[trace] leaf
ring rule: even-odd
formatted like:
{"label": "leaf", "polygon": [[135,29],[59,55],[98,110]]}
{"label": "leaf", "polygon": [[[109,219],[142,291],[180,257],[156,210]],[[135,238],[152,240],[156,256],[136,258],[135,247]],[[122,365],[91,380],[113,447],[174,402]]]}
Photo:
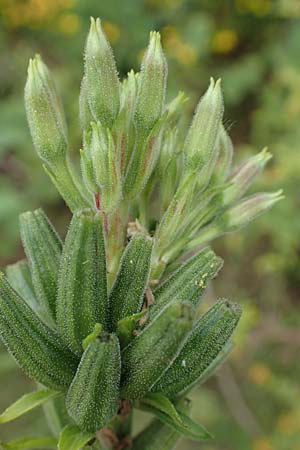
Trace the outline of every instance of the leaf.
{"label": "leaf", "polygon": [[29,411],[51,399],[55,397],[60,394],[58,392],[50,389],[45,389],[43,390],[39,390],[35,392],[30,393],[23,396],[7,408],[0,416],[0,424],[8,422],[13,420],[19,417]]}
{"label": "leaf", "polygon": [[145,396],[141,402],[141,404],[147,405],[147,407],[153,408],[169,416],[174,422],[179,423],[177,424],[184,427],[184,423],[181,418],[178,412],[172,402],[166,397],[158,393],[149,393],[146,397]]}
{"label": "leaf", "polygon": [[80,430],[77,426],[73,425],[69,425],[63,429],[60,435],[58,446],[58,450],[79,450],[83,447],[94,437],[94,433],[85,432]]}
{"label": "leaf", "polygon": [[39,437],[33,437],[29,436],[27,437],[23,437],[7,443],[0,442],[0,448],[7,450],[20,450],[35,449],[39,450],[43,448],[56,448],[57,440],[51,436]]}
{"label": "leaf", "polygon": [[[158,402],[154,401],[152,405],[144,403],[144,399],[138,406],[138,408],[151,413],[155,415],[161,422],[169,426],[176,431],[182,435],[192,440],[199,441],[210,439],[212,438],[212,435],[201,425],[195,422],[191,419],[185,414],[179,411],[176,412],[179,417],[176,421],[176,415],[165,413],[169,410],[171,412],[167,406],[167,402],[161,400]],[[153,405],[157,402],[159,407]],[[167,398],[164,399],[168,400]]]}

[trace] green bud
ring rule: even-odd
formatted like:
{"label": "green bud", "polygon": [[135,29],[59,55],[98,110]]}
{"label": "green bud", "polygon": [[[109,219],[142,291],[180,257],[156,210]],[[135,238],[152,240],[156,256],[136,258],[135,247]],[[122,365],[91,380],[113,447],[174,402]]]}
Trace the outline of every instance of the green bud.
{"label": "green bud", "polygon": [[183,91],[179,91],[176,97],[166,105],[166,110],[168,113],[168,122],[171,127],[177,126],[179,121],[182,116],[183,109],[188,99],[186,95]]}
{"label": "green bud", "polygon": [[25,88],[25,102],[27,117],[34,145],[39,156],[43,161],[52,166],[65,159],[68,146],[66,124],[61,101],[56,90],[53,80],[46,66],[38,55],[32,60],[30,60],[28,71],[28,76]]}
{"label": "green bud", "polygon": [[33,284],[39,305],[45,310],[50,318],[55,319],[56,303],[57,281],[61,255],[62,243],[57,233],[45,214],[41,209],[30,212],[26,212],[20,215],[20,228],[22,241],[29,264]]}
{"label": "green bud", "polygon": [[116,65],[110,45],[102,29],[100,19],[91,18],[91,24],[89,33],[87,39],[85,53],[85,70],[87,95],[89,106],[95,120],[100,121],[106,127],[111,127],[113,122],[117,116],[120,108],[120,89]]}
{"label": "green bud", "polygon": [[266,164],[273,156],[265,148],[258,154],[250,158],[239,166],[234,172],[229,180],[232,184],[223,192],[223,202],[225,206],[239,199],[245,192],[258,174],[262,172]]}
{"label": "green bud", "polygon": [[88,334],[92,332],[96,323],[100,323],[107,327],[108,321],[108,309],[104,241],[102,231],[102,222],[100,213],[96,214],[92,211],[83,211],[74,215],[66,238],[62,256],[60,272],[58,283],[57,308],[57,323],[62,337],[71,350],[80,356],[82,352],[82,341]]}
{"label": "green bud", "polygon": [[89,128],[91,121],[93,121],[93,117],[90,108],[88,101],[88,97],[87,86],[86,76],[84,76],[81,83],[80,93],[79,100],[79,113],[80,123],[83,131]]}
{"label": "green bud", "polygon": [[240,201],[235,205],[231,207],[227,210],[201,232],[198,236],[191,240],[187,246],[188,251],[189,250],[209,242],[226,233],[234,232],[242,228],[257,217],[271,208],[279,201],[284,198],[282,189],[273,193],[258,193]]}
{"label": "green bud", "polygon": [[154,290],[155,303],[151,309],[151,318],[157,314],[165,305],[179,299],[183,301],[190,302],[194,307],[198,306],[204,292],[210,280],[214,278],[223,265],[223,261],[209,248],[205,248],[190,258],[174,272],[162,283]]}
{"label": "green bud", "polygon": [[192,332],[179,354],[170,367],[163,375],[152,389],[153,392],[162,392],[165,396],[173,397],[187,391],[196,383],[202,374],[218,356],[231,337],[236,327],[241,315],[241,307],[237,304],[231,303],[226,300],[220,300],[203,316],[199,319]]}
{"label": "green bud", "polygon": [[221,88],[221,80],[217,80],[216,84],[212,78],[209,88],[201,99],[195,111],[194,117],[184,145],[185,166],[187,171],[199,171],[204,168],[212,156],[216,148],[218,134],[222,119],[224,109]]}
{"label": "green bud", "polygon": [[134,399],[141,398],[146,394],[162,375],[172,362],[180,350],[187,336],[191,330],[193,321],[191,305],[177,301],[164,308],[156,318],[146,326],[139,336],[137,336],[122,352],[122,368],[121,397]]}
{"label": "green bud", "polygon": [[231,170],[232,161],[233,157],[234,150],[232,142],[230,138],[223,125],[221,125],[219,132],[219,156],[216,167],[214,173],[214,178],[221,183],[227,180],[229,174]]}
{"label": "green bud", "polygon": [[121,199],[122,191],[122,186],[120,166],[114,141],[111,133],[109,129],[106,129],[99,123],[91,123],[92,130],[91,139],[90,151],[95,179],[95,181],[101,191],[101,209],[107,213],[113,211]]}
{"label": "green bud", "polygon": [[147,49],[142,61],[140,77],[139,78],[139,86],[134,119],[138,130],[149,133],[162,114],[165,100],[166,83],[167,77],[167,64],[161,45],[161,38],[159,32],[150,32],[150,41]]}
{"label": "green bud", "polygon": [[150,268],[152,245],[152,241],[148,236],[137,235],[130,241],[125,250],[122,257],[118,273],[110,294],[109,301],[111,312],[111,321],[114,326],[122,319],[133,314],[140,312],[142,306],[150,272]]}
{"label": "green bud", "polygon": [[235,231],[247,225],[251,221],[274,206],[277,202],[284,198],[282,189],[278,191],[273,193],[261,193],[255,194],[245,199],[242,199],[239,203],[228,209],[220,219],[220,222],[224,224],[226,228],[225,232],[226,231]]}
{"label": "green bud", "polygon": [[70,416],[80,428],[86,431],[95,432],[99,430],[103,427],[116,415],[118,407],[120,376],[120,369],[121,363],[119,342],[115,335],[103,333],[100,337],[92,341],[86,349],[83,354],[75,376],[71,384],[66,397],[66,402],[67,410]]}

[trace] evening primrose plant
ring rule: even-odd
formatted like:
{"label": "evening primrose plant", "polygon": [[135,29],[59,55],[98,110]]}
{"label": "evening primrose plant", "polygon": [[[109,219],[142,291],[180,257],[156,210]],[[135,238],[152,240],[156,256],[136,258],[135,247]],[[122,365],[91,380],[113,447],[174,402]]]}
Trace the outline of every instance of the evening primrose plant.
{"label": "evening primrose plant", "polygon": [[[210,439],[211,435],[204,427],[191,419],[189,394],[194,387],[204,382],[225,360],[233,346],[233,335],[241,314],[240,306],[225,299],[219,300],[204,312],[201,303],[206,287],[222,267],[222,261],[206,244],[223,234],[238,230],[282,198],[282,193],[260,193],[244,198],[248,188],[270,158],[270,154],[265,150],[232,169],[233,145],[222,123],[224,107],[220,81],[211,80],[208,89],[200,100],[188,131],[181,130],[180,122],[187,99],[182,91],[170,102],[166,104],[167,65],[158,32],[152,32],[139,74],[132,72],[120,82],[112,51],[98,20],[92,19],[85,50],[84,72],[80,94],[80,122],[82,129],[82,148],[80,152],[80,175],[71,160],[66,122],[61,101],[50,73],[39,55],[30,61],[25,92],[27,117],[34,145],[47,173],[74,215],[63,243],[42,209],[20,215],[20,228],[26,259],[8,267],[0,277],[0,332],[3,343],[25,373],[37,383],[37,390],[20,398],[0,415],[1,425],[42,404],[52,432],[50,436],[24,437],[8,443],[0,442],[3,449],[56,448],[61,450],[96,449],[172,450],[182,436],[198,441]],[[136,437],[132,437],[132,414],[134,408],[153,414],[153,421]]]}

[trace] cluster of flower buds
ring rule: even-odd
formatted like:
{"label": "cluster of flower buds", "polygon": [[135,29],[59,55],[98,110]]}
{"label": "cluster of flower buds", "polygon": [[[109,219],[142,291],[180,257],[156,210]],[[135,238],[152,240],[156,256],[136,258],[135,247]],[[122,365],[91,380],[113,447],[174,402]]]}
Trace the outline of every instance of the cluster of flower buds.
{"label": "cluster of flower buds", "polygon": [[[23,397],[0,415],[0,423],[6,423],[42,403],[55,437],[23,438],[22,448],[38,448],[57,445],[60,450],[99,449],[172,450],[181,435],[197,441],[210,438],[209,432],[189,417],[189,401],[185,398],[194,386],[204,382],[223,362],[233,346],[233,335],[241,314],[240,306],[225,299],[219,300],[203,314],[202,301],[205,289],[221,268],[223,262],[205,244],[222,234],[237,230],[282,199],[282,193],[260,193],[244,199],[243,194],[271,157],[266,149],[232,170],[233,146],[222,122],[224,108],[220,81],[211,80],[207,91],[200,100],[185,138],[179,127],[186,98],[182,91],[169,103],[165,103],[167,68],[159,33],[153,31],[143,59],[140,73],[129,72],[127,77],[120,83],[113,54],[99,20],[92,19],[85,50],[85,64],[80,96],[80,120],[83,133],[80,176],[70,160],[66,124],[61,101],[49,71],[38,55],[30,62],[25,90],[25,104],[34,146],[48,173],[73,214],[66,238],[62,241],[42,210],[22,214],[20,218],[21,236],[27,259],[7,267],[6,276],[0,273],[0,337],[21,368],[40,385],[38,390]],[[132,408],[148,411],[157,418],[132,441],[131,437]],[[17,441],[4,448],[21,448]]]}

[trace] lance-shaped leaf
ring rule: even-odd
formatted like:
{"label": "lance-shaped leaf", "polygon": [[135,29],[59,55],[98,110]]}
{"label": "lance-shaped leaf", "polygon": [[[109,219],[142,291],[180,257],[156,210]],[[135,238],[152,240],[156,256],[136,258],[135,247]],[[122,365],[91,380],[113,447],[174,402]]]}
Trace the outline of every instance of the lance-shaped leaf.
{"label": "lance-shaped leaf", "polygon": [[63,250],[59,279],[57,306],[57,324],[63,338],[70,348],[78,355],[82,355],[82,341],[88,334],[92,332],[96,323],[100,323],[107,327],[108,321],[108,310],[105,253],[101,215],[92,211],[87,210],[75,214],[72,219]]}
{"label": "lance-shaped leaf", "polygon": [[122,319],[133,314],[140,312],[143,302],[144,293],[149,279],[152,245],[152,241],[148,236],[134,236],[125,249],[120,263],[120,267],[109,297],[109,301],[111,314],[111,321],[114,326]]}
{"label": "lance-shaped leaf", "polygon": [[91,433],[80,430],[77,426],[73,425],[68,425],[61,432],[58,444],[58,450],[80,450],[94,438],[94,433]]}
{"label": "lance-shaped leaf", "polygon": [[163,423],[167,425],[175,431],[182,435],[187,437],[192,440],[199,441],[211,439],[212,435],[206,430],[206,428],[190,419],[185,413],[178,410],[175,407],[167,398],[161,395],[156,395],[156,396],[143,399],[138,406],[140,409],[153,414]]}
{"label": "lance-shaped leaf", "polygon": [[135,399],[142,398],[151,388],[162,375],[164,371],[168,368],[180,350],[184,342],[192,327],[193,320],[192,307],[188,304],[177,301],[169,305],[158,314],[154,321],[148,324],[144,329],[122,352],[122,367],[121,396],[125,398]]}
{"label": "lance-shaped leaf", "polygon": [[[181,437],[181,433],[168,425],[165,424],[159,420],[155,419],[134,439],[132,450],[174,450],[176,445]],[[185,399],[180,402],[180,411],[187,414],[190,409],[190,402]],[[174,410],[176,408],[173,406]]]}
{"label": "lance-shaped leaf", "polygon": [[63,390],[67,388],[71,382],[75,373],[78,362],[77,358],[64,346],[58,334],[43,323],[21,297],[12,289],[4,275],[0,272],[0,336],[3,342],[18,364],[25,372],[29,377],[52,389],[59,390]]}
{"label": "lance-shaped leaf", "polygon": [[165,305],[178,299],[189,302],[196,307],[199,303],[206,288],[209,281],[213,279],[221,268],[223,264],[222,259],[217,256],[211,249],[205,248],[187,260],[158,287],[154,290],[155,304],[151,309],[151,317],[155,316]]}
{"label": "lance-shaped leaf", "polygon": [[47,311],[52,319],[55,319],[57,283],[57,280],[61,254],[62,245],[59,237],[55,230],[42,210],[39,209],[32,212],[27,212],[20,215],[20,226],[21,236],[23,244],[30,268],[32,281],[39,304]]}
{"label": "lance-shaped leaf", "polygon": [[25,436],[27,437],[22,437],[12,441],[8,442],[4,442],[0,441],[0,445],[1,449],[8,450],[18,450],[41,449],[53,449],[57,444],[57,440],[51,436],[42,436],[38,437],[32,436]]}
{"label": "lance-shaped leaf", "polygon": [[27,303],[35,311],[39,310],[39,305],[37,301],[32,282],[31,277],[29,266],[27,260],[22,260],[6,267],[6,275],[8,280],[11,285],[17,292]]}
{"label": "lance-shaped leaf", "polygon": [[117,337],[113,334],[109,335],[104,333],[89,344],[82,357],[75,376],[66,396],[66,404],[68,413],[79,427],[84,430],[91,432],[95,432],[106,425],[117,413],[118,405],[121,364],[120,349]]}
{"label": "lance-shaped leaf", "polygon": [[27,412],[44,403],[58,396],[59,393],[56,391],[48,389],[42,389],[35,392],[30,393],[23,396],[7,408],[0,416],[0,424],[4,423],[9,422],[19,417]]}
{"label": "lance-shaped leaf", "polygon": [[227,300],[221,300],[214,305],[197,323],[194,327],[193,331],[178,355],[169,368],[152,388],[152,392],[160,392],[169,397],[173,397],[190,389],[199,379],[203,373],[210,365],[224,348],[230,339],[236,327],[241,315],[241,309],[238,304],[231,303]]}
{"label": "lance-shaped leaf", "polygon": [[49,401],[43,405],[43,411],[45,415],[48,425],[54,436],[58,437],[62,429],[69,425],[74,425],[73,421],[68,414],[66,408],[65,402],[65,398],[64,394],[54,398]]}
{"label": "lance-shaped leaf", "polygon": [[120,92],[118,76],[115,62],[111,47],[102,29],[99,17],[95,20],[91,17],[91,24],[89,33],[87,39],[85,53],[85,65],[86,89],[89,106],[95,120],[100,120],[105,127],[110,127],[118,114],[120,106]]}

